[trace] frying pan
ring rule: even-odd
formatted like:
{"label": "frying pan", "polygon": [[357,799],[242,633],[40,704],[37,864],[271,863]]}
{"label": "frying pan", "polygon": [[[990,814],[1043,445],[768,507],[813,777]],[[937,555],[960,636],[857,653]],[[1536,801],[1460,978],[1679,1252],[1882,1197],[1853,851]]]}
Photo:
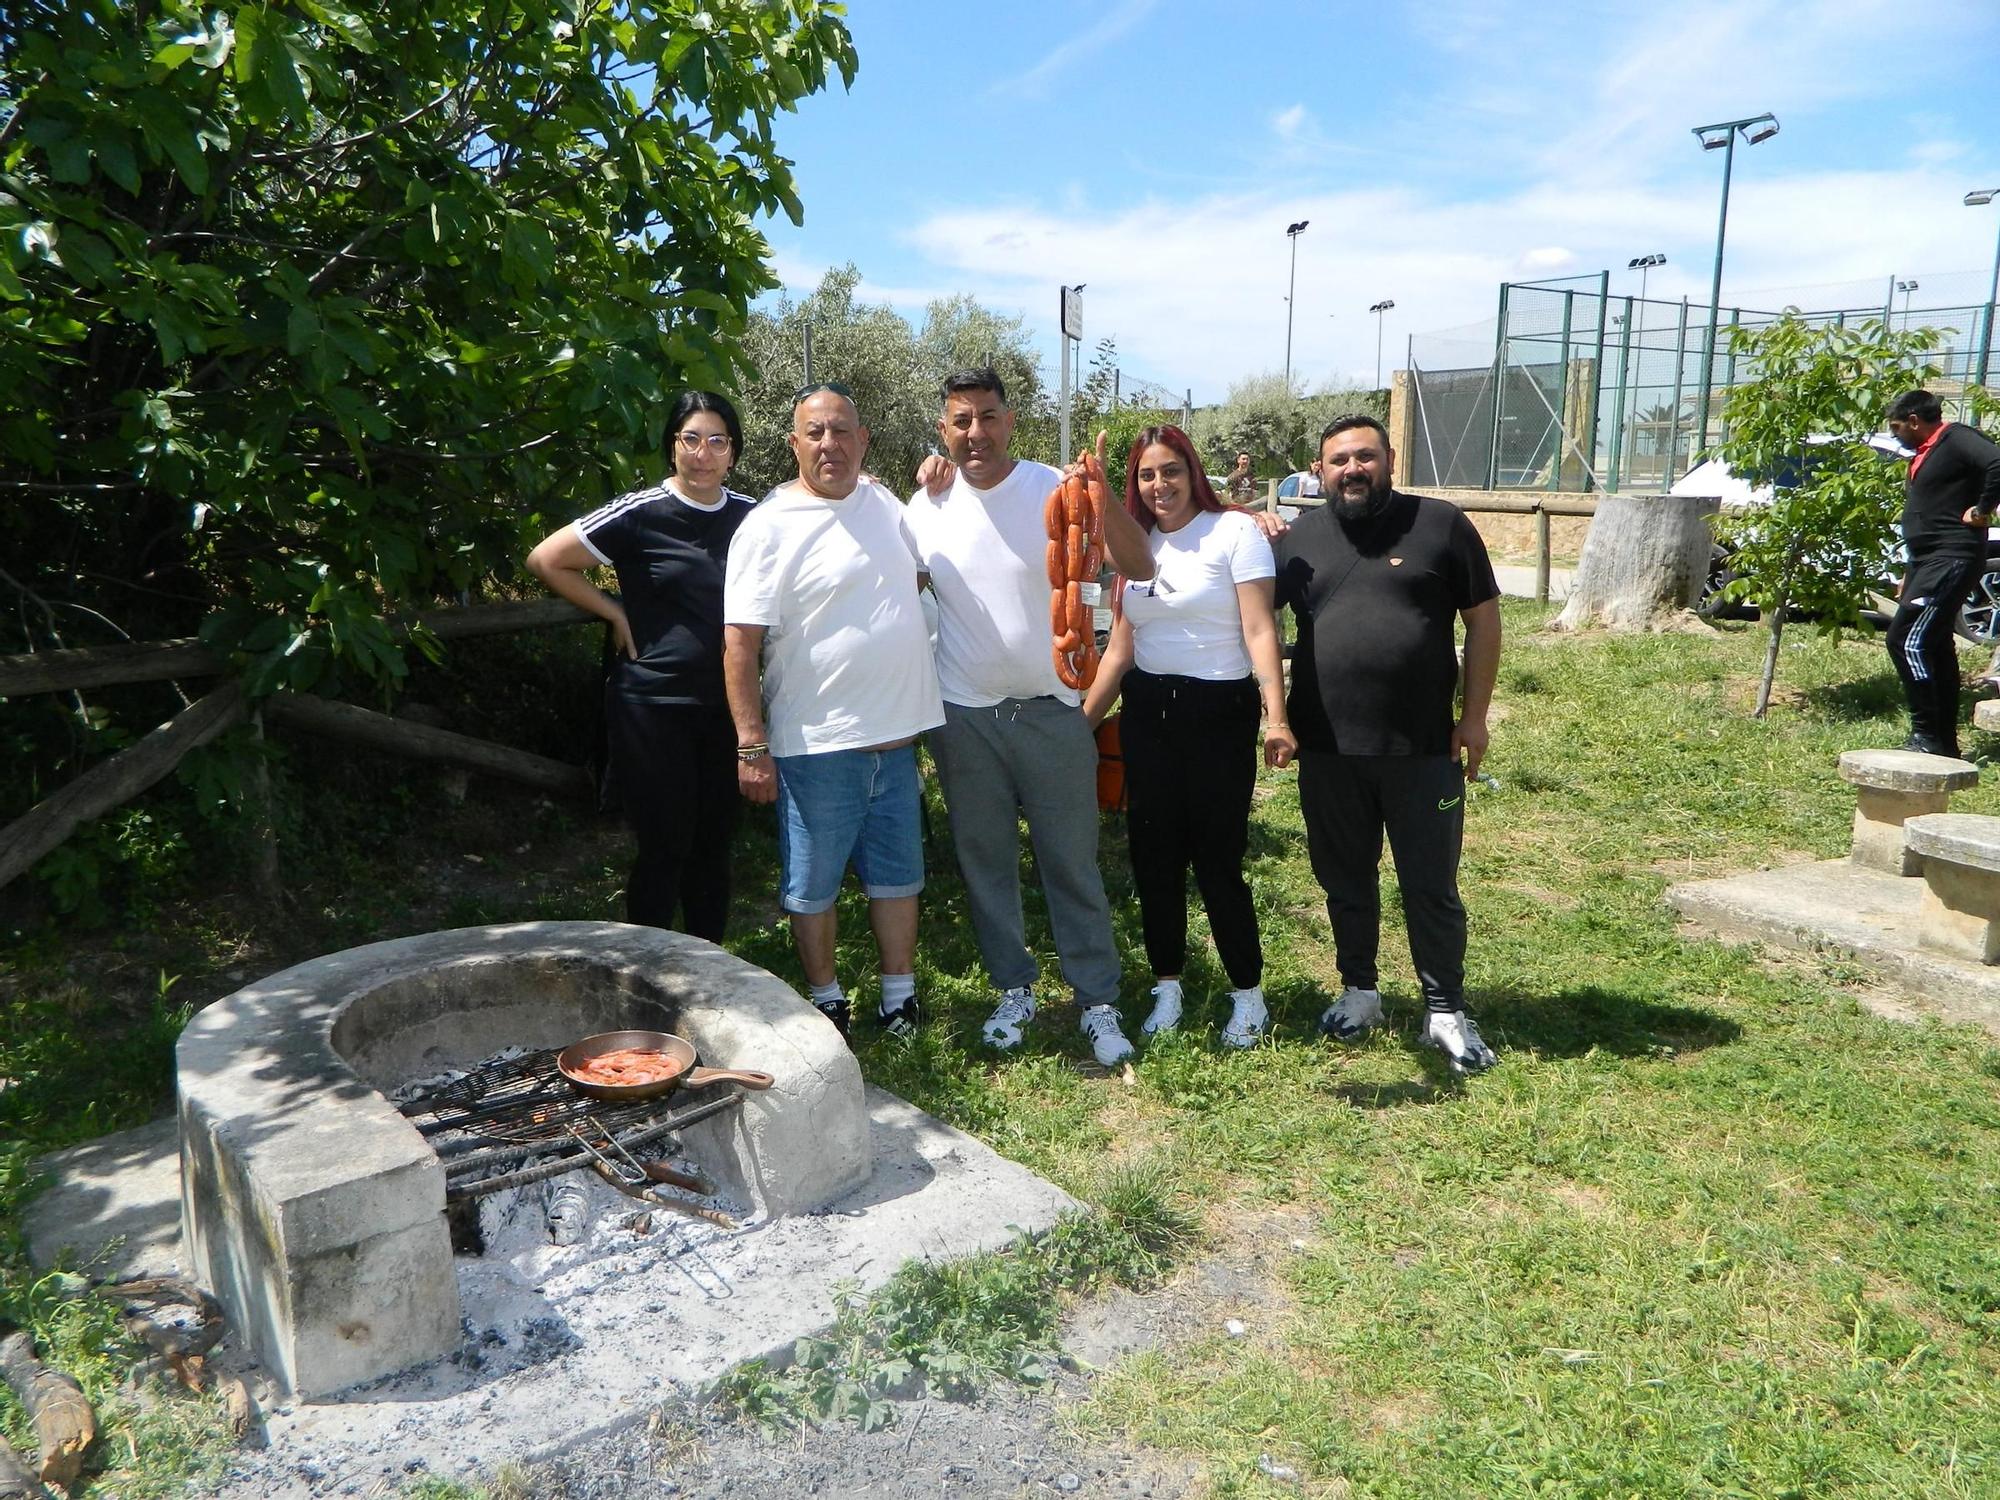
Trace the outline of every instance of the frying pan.
{"label": "frying pan", "polygon": [[[624,1030],[589,1036],[560,1051],[556,1059],[558,1070],[574,1089],[588,1096],[609,1101],[635,1101],[663,1096],[682,1086],[699,1088],[716,1082],[733,1082],[753,1090],[768,1090],[775,1081],[771,1073],[754,1070],[722,1069],[701,1067],[695,1046],[684,1038],[658,1031]],[[645,1083],[616,1085],[589,1081],[577,1075],[574,1069],[593,1058],[627,1048],[657,1050],[681,1065],[677,1071],[665,1078]]]}

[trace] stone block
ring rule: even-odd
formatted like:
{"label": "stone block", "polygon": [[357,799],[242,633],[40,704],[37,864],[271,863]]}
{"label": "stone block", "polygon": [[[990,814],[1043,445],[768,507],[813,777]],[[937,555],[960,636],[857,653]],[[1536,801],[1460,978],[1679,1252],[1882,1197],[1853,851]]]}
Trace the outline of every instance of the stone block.
{"label": "stone block", "polygon": [[1988,965],[2000,960],[2000,818],[1983,815],[1939,813],[1908,820],[1905,831],[1908,848],[1922,857],[1925,889],[1918,920],[1919,941],[1928,948],[1957,958]]}
{"label": "stone block", "polygon": [[1840,777],[1858,788],[1850,857],[1855,864],[1897,875],[1914,876],[1922,871],[1921,857],[1906,847],[1904,828],[1909,818],[1945,812],[1951,792],[1978,784],[1978,770],[1969,763],[1951,758],[1898,750],[1863,750],[1843,752],[1837,765]]}

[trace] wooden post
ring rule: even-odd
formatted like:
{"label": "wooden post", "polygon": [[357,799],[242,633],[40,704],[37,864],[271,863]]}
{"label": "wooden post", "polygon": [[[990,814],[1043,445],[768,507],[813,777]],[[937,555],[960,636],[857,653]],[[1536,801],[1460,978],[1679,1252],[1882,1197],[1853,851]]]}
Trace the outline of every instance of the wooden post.
{"label": "wooden post", "polygon": [[1535,599],[1538,604],[1546,605],[1549,599],[1551,560],[1550,518],[1547,508],[1538,506],[1535,513],[1536,529],[1536,574]]}
{"label": "wooden post", "polygon": [[265,752],[265,712],[261,705],[249,716],[257,751],[250,774],[250,829],[257,898],[272,908],[281,906],[284,893],[277,835],[277,812],[268,758]]}

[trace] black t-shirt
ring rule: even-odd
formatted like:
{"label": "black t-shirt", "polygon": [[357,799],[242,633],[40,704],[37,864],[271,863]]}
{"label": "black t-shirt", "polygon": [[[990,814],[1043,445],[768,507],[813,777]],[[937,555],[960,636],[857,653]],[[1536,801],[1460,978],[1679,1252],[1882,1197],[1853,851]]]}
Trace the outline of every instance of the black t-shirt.
{"label": "black t-shirt", "polygon": [[619,589],[638,653],[636,660],[617,655],[612,671],[611,689],[629,702],[717,705],[725,702],[722,670],[723,588],[728,546],[754,502],[745,495],[724,489],[721,503],[713,511],[695,507],[666,484],[622,495],[574,523],[587,549],[616,570]]}
{"label": "black t-shirt", "polygon": [[1298,626],[1288,704],[1290,723],[1302,748],[1359,755],[1448,755],[1458,671],[1454,623],[1459,613],[1494,598],[1499,592],[1483,541],[1464,513],[1446,501],[1395,492],[1382,514],[1351,529],[1337,520],[1333,503],[1309,511],[1275,542],[1278,604],[1291,607]]}
{"label": "black t-shirt", "polygon": [[1900,523],[1912,556],[1946,555],[1982,557],[1986,546],[1985,530],[1963,522],[1963,512],[1976,507],[1989,512],[2000,506],[2000,447],[1976,429],[1952,422],[1945,427],[1927,455],[1906,482],[1906,505]]}

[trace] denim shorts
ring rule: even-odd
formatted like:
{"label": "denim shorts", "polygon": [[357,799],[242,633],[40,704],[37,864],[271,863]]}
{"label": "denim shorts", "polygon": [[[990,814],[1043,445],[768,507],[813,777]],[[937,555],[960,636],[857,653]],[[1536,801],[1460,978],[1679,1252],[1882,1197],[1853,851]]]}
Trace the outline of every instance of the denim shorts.
{"label": "denim shorts", "polygon": [[789,912],[812,915],[832,908],[850,861],[866,895],[873,900],[917,895],[924,885],[919,783],[915,745],[886,750],[843,750],[776,758],[782,907]]}

